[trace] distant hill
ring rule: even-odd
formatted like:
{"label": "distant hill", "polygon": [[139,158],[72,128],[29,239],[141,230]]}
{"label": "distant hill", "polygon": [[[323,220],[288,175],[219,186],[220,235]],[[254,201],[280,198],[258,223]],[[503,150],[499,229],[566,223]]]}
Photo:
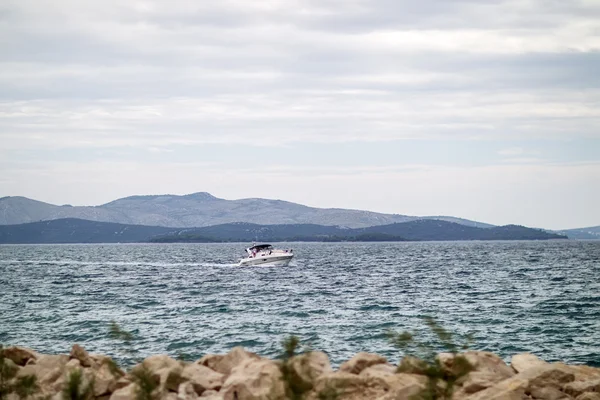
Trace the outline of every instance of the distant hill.
{"label": "distant hill", "polygon": [[570,239],[591,240],[600,240],[600,226],[596,226],[594,227],[589,227],[585,228],[573,229],[558,231],[557,233],[568,236]]}
{"label": "distant hill", "polygon": [[262,225],[244,223],[234,223],[198,228],[172,228],[153,226],[130,225],[73,219],[62,219],[24,224],[0,226],[0,243],[93,243],[164,242],[196,242],[309,241],[363,241],[480,240],[533,240],[566,239],[566,237],[536,229],[513,225],[489,228],[470,227],[450,222],[437,220],[419,220],[365,228],[345,228],[307,224]]}
{"label": "distant hill", "polygon": [[25,244],[68,243],[124,243],[147,242],[154,236],[166,235],[175,231],[171,228],[121,224],[91,221],[71,218],[14,225],[8,225],[0,226],[0,244],[14,243]]}
{"label": "distant hill", "polygon": [[96,221],[138,225],[187,228],[209,226],[238,222],[254,223],[263,225],[286,224],[316,224],[357,228],[406,222],[424,218],[449,221],[468,226],[489,227],[493,225],[447,216],[421,217],[332,208],[328,209],[310,207],[285,201],[254,198],[237,200],[228,200],[217,198],[208,193],[201,192],[184,196],[170,195],[134,196],[119,199],[100,206],[59,206],[41,202],[23,197],[8,197],[0,198],[0,225],[8,225],[68,218],[73,218]]}
{"label": "distant hill", "polygon": [[328,241],[357,240],[368,238],[374,240],[383,240],[387,238],[393,241],[403,240],[414,241],[490,240],[533,240],[564,239],[568,237],[536,229],[513,225],[489,228],[481,228],[471,227],[447,221],[423,219],[400,223],[363,228],[345,229],[333,226],[307,225],[271,225],[267,226],[244,223],[227,224],[201,228],[189,229],[153,239],[158,242],[185,242],[202,241],[207,238],[219,241]]}

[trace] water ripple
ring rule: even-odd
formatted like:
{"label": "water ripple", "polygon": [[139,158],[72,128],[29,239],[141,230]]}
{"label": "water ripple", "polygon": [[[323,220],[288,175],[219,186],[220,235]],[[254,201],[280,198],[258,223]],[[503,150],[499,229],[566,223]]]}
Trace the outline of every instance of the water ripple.
{"label": "water ripple", "polygon": [[[125,361],[155,353],[186,354],[193,358],[209,353],[224,352],[237,344],[269,357],[280,353],[280,340],[290,334],[298,334],[310,347],[326,351],[336,365],[359,351],[377,352],[396,360],[401,355],[387,343],[385,333],[389,329],[418,331],[425,340],[433,339],[420,317],[432,315],[453,332],[474,334],[474,347],[496,352],[504,357],[529,350],[550,361],[597,364],[600,355],[600,242],[551,242],[386,243],[354,244],[292,243],[298,256],[288,268],[237,268],[234,263],[245,245],[229,244],[0,246],[0,342],[25,345],[47,353],[66,352],[77,341],[93,352],[107,353]],[[134,333],[136,339],[130,344],[109,339],[107,322],[113,320]]]}

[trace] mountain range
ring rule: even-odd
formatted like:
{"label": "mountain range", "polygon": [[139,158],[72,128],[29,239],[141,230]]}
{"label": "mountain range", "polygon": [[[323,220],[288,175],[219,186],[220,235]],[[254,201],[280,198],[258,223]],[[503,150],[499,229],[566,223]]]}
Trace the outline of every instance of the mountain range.
{"label": "mountain range", "polygon": [[232,200],[220,199],[205,192],[183,195],[167,195],[135,196],[123,198],[98,206],[86,206],[54,205],[23,197],[0,197],[0,225],[10,225],[67,218],[73,218],[94,221],[138,225],[186,228],[208,226],[238,222],[258,223],[262,225],[285,224],[316,224],[328,226],[341,226],[351,228],[357,228],[405,222],[421,219],[436,219],[476,227],[489,227],[493,225],[447,216],[431,216],[421,217],[334,208],[316,208],[286,201],[255,198]]}
{"label": "mountain range", "polygon": [[452,240],[533,240],[566,239],[566,237],[540,230],[513,225],[487,228],[478,228],[440,220],[419,220],[361,228],[347,228],[309,224],[262,225],[246,223],[233,223],[197,228],[174,228],[151,226],[130,225],[74,219],[59,219],[24,224],[0,226],[0,243],[110,243],[153,242],[169,243],[176,242],[245,242],[260,241],[264,242],[295,241],[429,241]]}
{"label": "mountain range", "polygon": [[[241,223],[260,225],[260,230],[271,229],[271,237],[282,238],[300,237],[313,238],[322,234],[319,229],[307,227],[320,226],[330,240],[337,238],[351,239],[361,235],[392,235],[394,240],[465,240],[470,237],[486,238],[492,233],[468,235],[464,233],[456,235],[450,231],[459,229],[455,225],[470,228],[493,229],[495,225],[449,216],[427,216],[423,217],[336,208],[316,208],[286,201],[255,198],[232,200],[220,199],[204,191],[187,195],[157,195],[124,197],[99,206],[85,206],[55,205],[19,196],[0,198],[0,226],[9,226],[46,221],[65,221],[55,224],[57,238],[70,242],[62,230],[72,228],[72,232],[78,232],[89,238],[105,237],[111,241],[145,241],[153,237],[192,229],[190,235],[204,235],[208,232],[200,229],[218,226],[219,232],[228,231],[228,226],[236,227]],[[400,224],[415,222],[415,226],[425,226],[423,221],[447,222],[455,224],[439,226],[440,233],[434,233],[435,224],[425,225],[431,234],[412,238],[411,234],[394,228],[392,233],[387,232],[388,228],[372,230],[373,227],[396,227]],[[563,230],[549,233],[567,236],[572,239],[600,239],[600,226],[587,228]],[[48,225],[40,224],[23,227],[29,234],[42,240],[59,240],[48,238]],[[110,224],[89,225],[75,220],[81,220]],[[209,236],[218,241],[229,240],[218,235],[213,237],[212,232]],[[125,229],[126,236],[113,235],[121,229]],[[367,229],[362,233],[357,231],[350,233],[347,229]],[[246,240],[250,237],[236,233],[237,238]],[[511,233],[519,237],[523,236],[511,228]],[[33,227],[42,229],[37,234],[32,231]],[[536,232],[532,237],[541,238]],[[292,235],[290,226],[296,232]]]}

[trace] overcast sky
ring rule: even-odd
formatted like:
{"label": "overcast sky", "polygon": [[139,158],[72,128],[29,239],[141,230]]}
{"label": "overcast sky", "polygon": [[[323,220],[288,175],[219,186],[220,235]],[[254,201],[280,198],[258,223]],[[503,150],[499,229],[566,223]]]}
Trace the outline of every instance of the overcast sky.
{"label": "overcast sky", "polygon": [[226,199],[253,197],[276,198],[321,207],[343,207],[412,215],[451,215],[497,224],[515,223],[553,229],[600,225],[600,0],[449,1],[445,0],[225,0],[217,1],[1,0],[0,9],[0,196],[20,195],[58,204],[95,205],[133,194],[185,194],[203,190]]}

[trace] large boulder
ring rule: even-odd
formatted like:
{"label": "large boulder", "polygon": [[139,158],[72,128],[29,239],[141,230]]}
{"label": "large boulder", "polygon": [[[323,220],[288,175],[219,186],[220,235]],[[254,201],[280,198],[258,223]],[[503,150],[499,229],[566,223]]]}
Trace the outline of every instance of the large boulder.
{"label": "large boulder", "polygon": [[312,389],[316,380],[323,374],[333,372],[328,356],[322,352],[309,352],[291,358],[287,364],[290,383],[300,390],[304,392]]}
{"label": "large boulder", "polygon": [[447,358],[444,362],[445,367],[459,378],[456,383],[458,387],[454,389],[458,398],[484,390],[493,386],[502,381],[515,375],[515,372],[499,357],[493,353],[478,351],[470,351],[454,356],[461,357],[469,364],[458,364],[456,358]]}
{"label": "large boulder", "polygon": [[530,353],[521,353],[511,357],[511,365],[512,369],[518,373],[523,371],[529,368],[538,366],[547,365],[548,363],[542,360],[536,356]]}
{"label": "large boulder", "polygon": [[178,389],[177,398],[180,400],[196,400],[198,399],[198,395],[195,390],[192,383],[190,382],[185,382],[181,384],[180,385]]}
{"label": "large boulder", "polygon": [[270,360],[262,359],[248,358],[232,369],[231,373],[226,380],[221,390],[224,400],[281,400],[286,398],[286,389],[280,368],[280,364]]}
{"label": "large boulder", "polygon": [[194,363],[205,366],[224,375],[229,375],[234,367],[238,366],[244,361],[251,359],[260,359],[259,355],[249,352],[248,352],[241,347],[234,347],[230,352],[225,355],[206,355]]}
{"label": "large boulder", "polygon": [[600,392],[600,378],[595,380],[587,381],[579,381],[567,383],[563,388],[564,392],[574,397],[576,397],[586,392],[596,392],[596,393]]}
{"label": "large boulder", "polygon": [[66,370],[66,366],[69,361],[69,356],[65,355],[41,355],[35,359],[30,359],[28,364],[20,369],[17,375],[18,377],[22,377],[30,375],[36,376],[38,384],[44,393],[54,393],[55,383],[61,378],[62,378]]}
{"label": "large boulder", "polygon": [[355,374],[359,374],[363,370],[373,365],[387,363],[387,359],[385,357],[375,354],[368,353],[364,352],[360,352],[350,359],[342,364],[339,369],[340,372],[346,372]]}
{"label": "large boulder", "polygon": [[117,390],[117,382],[120,376],[115,374],[114,372],[108,364],[102,364],[99,368],[92,370],[94,385],[94,395],[98,397],[109,394]]}
{"label": "large boulder", "polygon": [[225,379],[224,375],[213,370],[205,366],[198,364],[191,364],[184,367],[180,376],[191,384],[196,394],[201,395],[207,390],[214,390],[218,391],[223,385]]}
{"label": "large boulder", "polygon": [[510,378],[505,379],[486,389],[477,392],[469,396],[464,393],[458,392],[454,398],[459,399],[465,398],[469,400],[521,400],[528,393],[544,388],[551,388],[559,390],[567,383],[572,382],[574,378],[573,374],[567,371],[561,366],[552,364],[533,366]]}
{"label": "large boulder", "polygon": [[318,378],[312,390],[307,397],[308,400],[330,399],[343,400],[375,399],[378,396],[373,396],[373,393],[369,393],[370,389],[365,386],[365,378],[353,373],[338,371],[325,374]]}
{"label": "large boulder", "polygon": [[124,387],[113,392],[111,396],[110,395],[110,400],[136,400],[137,393],[137,389],[135,384],[129,384],[128,386]]}
{"label": "large boulder", "polygon": [[81,346],[77,344],[75,344],[72,348],[70,354],[70,358],[79,360],[82,366],[85,367],[91,367],[93,363],[93,361],[90,357],[87,351]]}
{"label": "large boulder", "polygon": [[586,392],[577,397],[576,400],[600,400],[600,393],[594,392]]}
{"label": "large boulder", "polygon": [[142,361],[142,363],[135,366],[132,370],[134,371],[143,367],[147,368],[149,370],[154,373],[160,370],[167,368],[173,368],[180,367],[180,363],[176,360],[166,355],[154,355],[148,357]]}
{"label": "large boulder", "polygon": [[23,347],[16,346],[12,346],[0,350],[4,356],[6,358],[10,360],[19,366],[25,366],[29,360],[36,360],[39,355],[38,353],[30,349]]}
{"label": "large boulder", "polygon": [[377,364],[367,368],[361,371],[359,375],[364,377],[365,376],[379,374],[394,375],[398,372],[397,367],[388,363],[383,364]]}
{"label": "large boulder", "polygon": [[553,387],[544,387],[542,388],[533,388],[530,392],[531,397],[537,400],[571,400],[572,397],[557,389]]}
{"label": "large boulder", "polygon": [[409,400],[423,391],[427,383],[427,378],[420,375],[397,373],[399,374],[390,373],[389,369],[372,366],[362,371],[360,375],[347,372],[335,372],[322,375],[317,381],[312,391],[308,394],[307,399],[312,400],[326,399],[349,400],[376,399],[381,400]]}
{"label": "large boulder", "polygon": [[525,379],[521,379],[517,376],[502,381],[486,389],[465,397],[460,395],[457,393],[452,399],[483,400],[522,400],[526,397],[525,393],[528,386],[528,381]]}
{"label": "large boulder", "polygon": [[398,372],[416,374],[425,374],[425,373],[429,366],[425,361],[416,357],[410,356],[406,356],[402,358],[402,359],[398,367]]}

